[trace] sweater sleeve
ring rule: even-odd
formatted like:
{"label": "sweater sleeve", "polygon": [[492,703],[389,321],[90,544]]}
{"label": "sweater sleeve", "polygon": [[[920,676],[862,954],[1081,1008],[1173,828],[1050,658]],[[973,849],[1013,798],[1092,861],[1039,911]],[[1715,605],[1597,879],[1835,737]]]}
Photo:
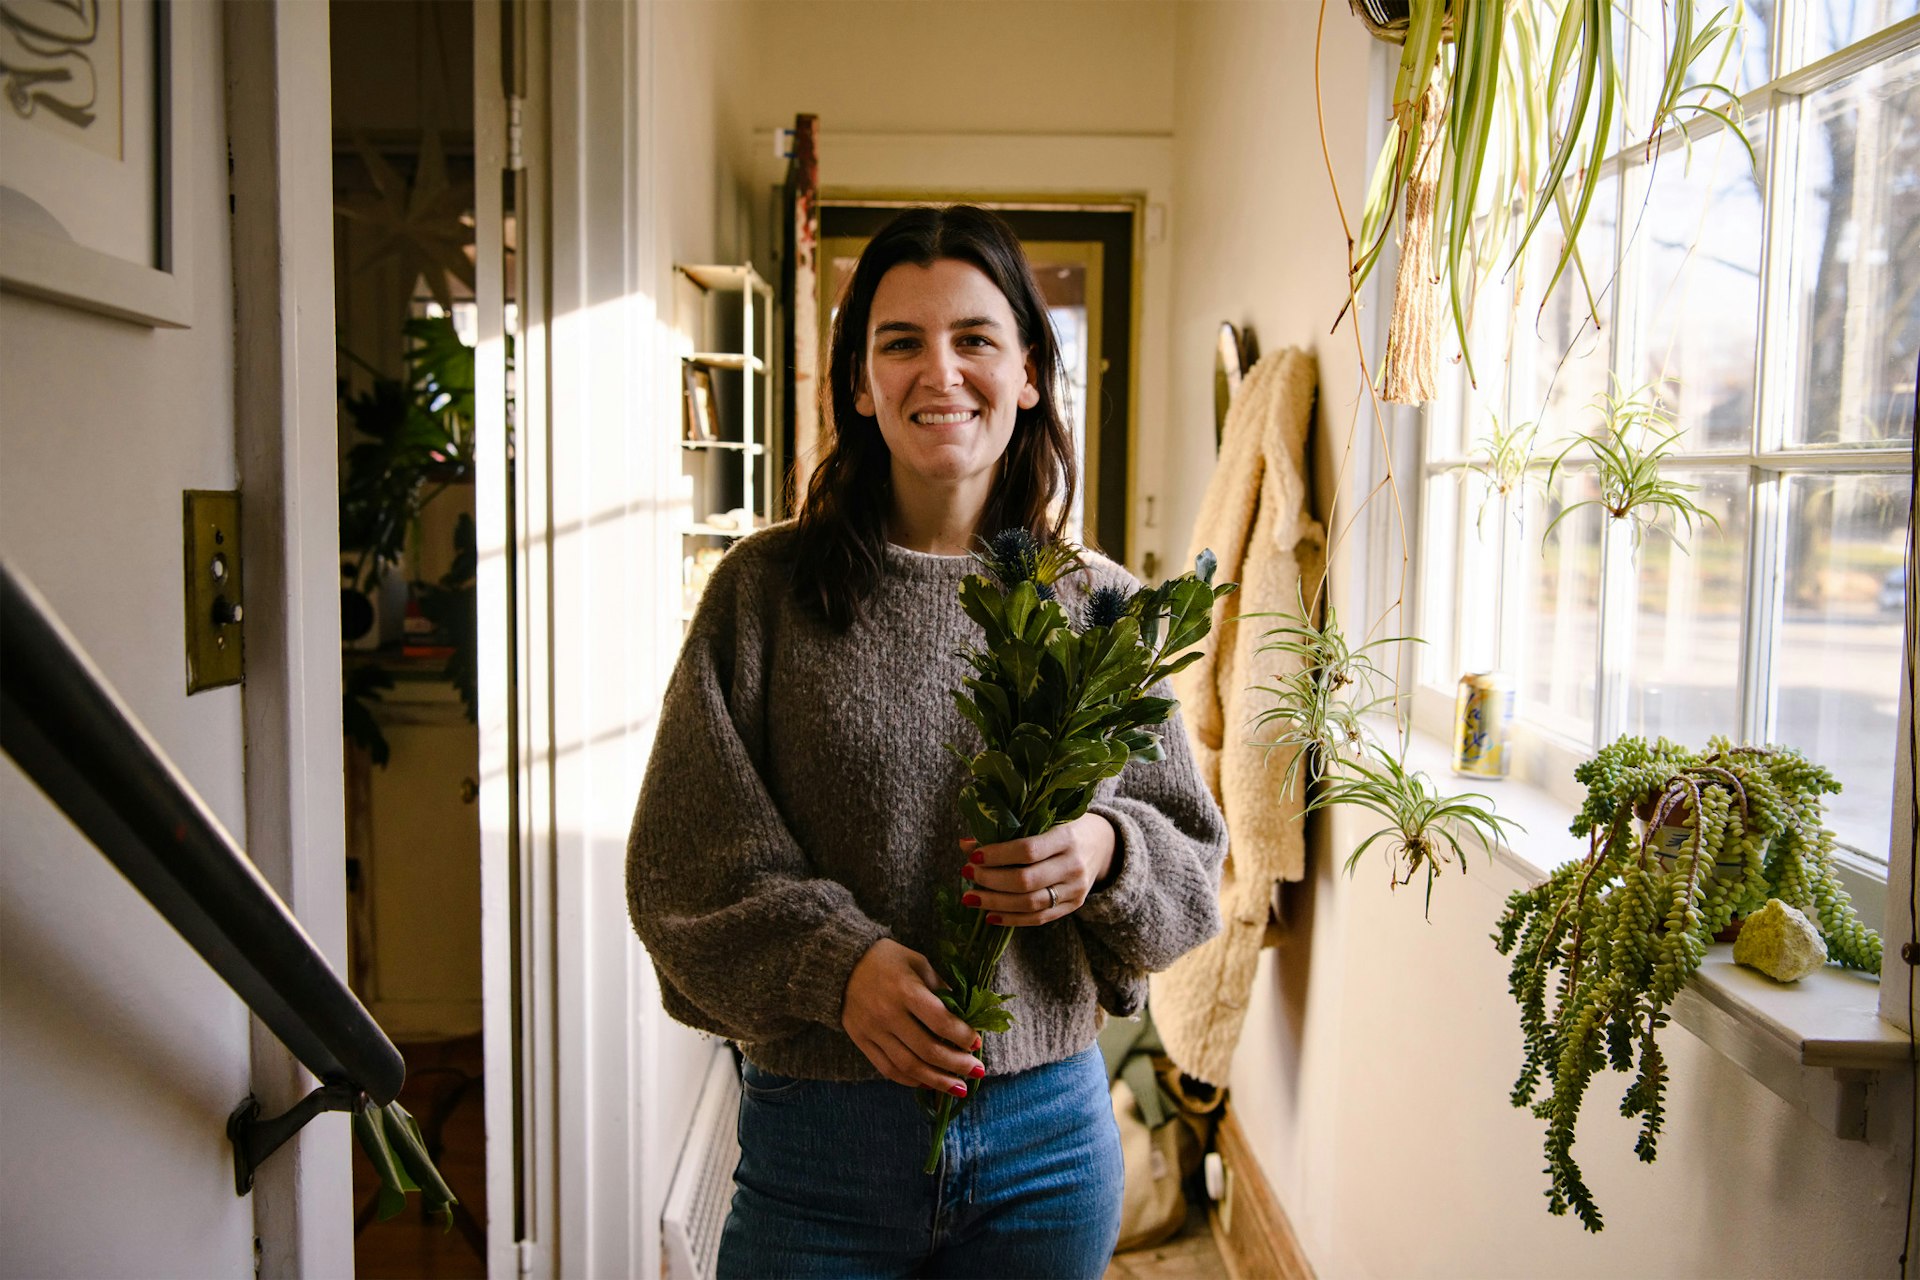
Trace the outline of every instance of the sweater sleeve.
{"label": "sweater sleeve", "polygon": [[817,1023],[839,1029],[846,982],[856,962],[887,931],[860,910],[847,887],[815,874],[765,784],[764,695],[767,593],[760,587],[770,568],[741,555],[745,543],[724,558],[707,586],[668,687],[627,846],[627,888],[632,924],[651,956],[675,1017],[703,1030],[747,1043],[782,1038]]}
{"label": "sweater sleeve", "polygon": [[[1072,918],[1079,924],[1103,1003],[1112,1012],[1130,1016],[1145,997],[1146,973],[1167,968],[1175,959],[1220,932],[1218,889],[1227,843],[1225,822],[1193,759],[1179,714],[1159,731],[1164,755],[1160,761],[1131,761],[1109,793],[1098,797],[1088,810],[1108,819],[1116,833],[1114,860],[1107,877]],[[1164,683],[1153,690],[1155,696],[1172,696]]]}

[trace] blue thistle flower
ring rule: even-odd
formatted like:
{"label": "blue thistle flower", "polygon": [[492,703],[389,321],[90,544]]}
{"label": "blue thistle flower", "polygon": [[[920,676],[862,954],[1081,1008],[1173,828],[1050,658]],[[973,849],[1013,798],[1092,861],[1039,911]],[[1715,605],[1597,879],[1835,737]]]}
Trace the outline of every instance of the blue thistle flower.
{"label": "blue thistle flower", "polygon": [[1092,589],[1082,608],[1083,630],[1098,627],[1111,627],[1124,616],[1131,598],[1127,592],[1116,586],[1104,585]]}
{"label": "blue thistle flower", "polygon": [[1033,579],[1039,556],[1040,544],[1028,528],[1012,527],[993,535],[988,544],[986,557],[1003,587],[1009,589],[1017,583]]}

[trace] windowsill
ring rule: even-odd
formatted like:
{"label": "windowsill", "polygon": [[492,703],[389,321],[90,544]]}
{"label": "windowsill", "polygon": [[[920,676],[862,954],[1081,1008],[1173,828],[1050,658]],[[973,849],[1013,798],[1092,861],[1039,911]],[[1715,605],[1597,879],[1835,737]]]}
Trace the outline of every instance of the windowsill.
{"label": "windowsill", "polygon": [[[1787,1100],[1799,1106],[1842,1138],[1866,1138],[1869,1089],[1878,1075],[1908,1070],[1909,1038],[1878,1015],[1879,980],[1832,964],[1796,983],[1782,984],[1732,961],[1730,944],[1715,944],[1672,1006],[1675,1021]],[[1448,743],[1417,730],[1409,741],[1406,765],[1427,773],[1442,790],[1479,791],[1493,799],[1497,812],[1526,828],[1492,851],[1493,876],[1530,886],[1542,882],[1553,869],[1586,855],[1586,842],[1570,833],[1574,809],[1538,786],[1512,779],[1475,779],[1451,774]]]}

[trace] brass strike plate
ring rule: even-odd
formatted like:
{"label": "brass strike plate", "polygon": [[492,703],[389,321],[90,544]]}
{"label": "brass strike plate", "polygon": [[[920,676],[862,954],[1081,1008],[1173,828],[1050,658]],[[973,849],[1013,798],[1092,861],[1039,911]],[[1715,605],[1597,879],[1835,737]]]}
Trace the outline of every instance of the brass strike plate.
{"label": "brass strike plate", "polygon": [[188,694],[243,681],[243,580],[240,555],[240,501],[238,491],[187,490],[184,495],[185,642]]}

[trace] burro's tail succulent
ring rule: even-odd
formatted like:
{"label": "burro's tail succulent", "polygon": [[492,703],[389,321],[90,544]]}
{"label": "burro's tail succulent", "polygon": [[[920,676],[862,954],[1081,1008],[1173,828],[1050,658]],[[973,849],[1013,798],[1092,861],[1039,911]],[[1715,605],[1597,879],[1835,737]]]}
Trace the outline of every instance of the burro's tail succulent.
{"label": "burro's tail succulent", "polygon": [[1833,868],[1833,834],[1824,822],[1824,796],[1840,789],[1831,773],[1790,748],[1737,746],[1715,737],[1704,751],[1623,736],[1574,771],[1588,795],[1571,829],[1589,840],[1590,854],[1557,870],[1542,885],[1512,894],[1494,937],[1500,951],[1513,957],[1509,985],[1520,1011],[1525,1059],[1511,1099],[1545,1121],[1549,1211],[1576,1213],[1589,1231],[1601,1231],[1604,1222],[1571,1152],[1581,1103],[1595,1073],[1605,1067],[1635,1074],[1621,1104],[1622,1114],[1642,1120],[1634,1150],[1642,1161],[1653,1162],[1663,1124],[1667,1068],[1655,1034],[1670,1021],[1669,1006],[1718,933],[1775,899],[1812,919],[1831,958],[1845,967],[1879,973],[1882,939],[1860,921]]}

